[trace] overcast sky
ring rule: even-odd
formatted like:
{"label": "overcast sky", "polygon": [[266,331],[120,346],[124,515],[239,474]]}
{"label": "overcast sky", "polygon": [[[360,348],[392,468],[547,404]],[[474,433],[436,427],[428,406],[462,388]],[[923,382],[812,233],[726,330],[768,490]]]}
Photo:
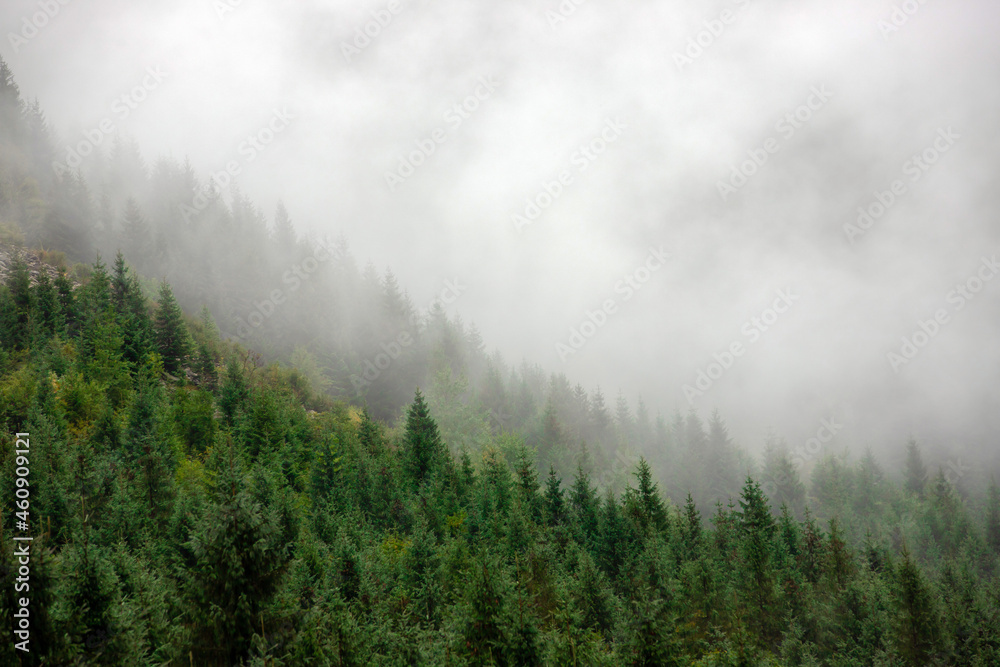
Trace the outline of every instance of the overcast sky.
{"label": "overcast sky", "polygon": [[[189,159],[201,175],[238,163],[240,185],[270,215],[280,197],[302,232],[346,235],[359,259],[392,268],[419,308],[455,278],[467,288],[450,310],[478,324],[488,345],[515,362],[525,358],[614,397],[621,387],[633,404],[640,393],[653,410],[720,409],[741,444],[756,450],[770,426],[795,446],[816,433],[825,418],[843,424],[835,445],[899,450],[906,433],[961,454],[995,451],[1000,439],[1000,280],[984,262],[1000,252],[997,179],[1000,136],[1000,6],[993,0],[782,2],[775,0],[646,2],[393,2],[214,0],[68,2],[35,34],[26,24],[45,2],[5,0],[0,9],[5,38],[0,47],[26,96],[39,99],[63,146],[106,119],[137,139],[148,161],[163,154]],[[610,298],[614,310],[581,348],[560,356],[557,348]],[[260,152],[242,143],[266,128],[276,112],[292,119]],[[890,363],[923,322],[934,333],[907,363]],[[880,211],[875,192],[891,205],[865,229],[845,230],[863,208]],[[409,175],[397,170],[420,145],[435,147]],[[723,372],[709,365],[736,342],[743,351]],[[144,85],[126,118],[116,99]],[[650,248],[672,255],[662,266]],[[970,300],[952,290],[968,283]]]}

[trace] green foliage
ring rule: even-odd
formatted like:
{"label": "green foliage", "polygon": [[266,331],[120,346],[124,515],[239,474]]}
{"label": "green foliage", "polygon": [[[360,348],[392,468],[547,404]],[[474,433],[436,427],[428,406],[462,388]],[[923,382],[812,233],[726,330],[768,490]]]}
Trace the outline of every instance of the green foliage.
{"label": "green foliage", "polygon": [[[653,419],[641,399],[634,411],[621,392],[610,412],[603,396],[526,363],[510,368],[498,354],[487,357],[478,331],[436,308],[418,315],[391,274],[358,270],[342,241],[324,260],[296,235],[284,206],[275,214],[276,244],[262,215],[244,195],[209,201],[197,225],[178,226],[175,211],[202,189],[191,169],[161,159],[148,173],[134,144],[116,139],[108,163],[108,181],[93,202],[81,176],[52,177],[48,158],[31,167],[21,157],[44,154],[44,124],[38,107],[23,103],[8,67],[0,59],[0,238],[58,245],[78,261],[96,245],[115,262],[63,266],[57,250],[0,249],[12,261],[0,287],[0,427],[9,446],[16,432],[31,432],[31,611],[34,653],[25,660],[7,642],[0,650],[0,664],[247,665],[875,665],[1000,665],[1000,492],[980,467],[957,480],[944,469],[931,479],[917,443],[909,443],[902,471],[883,471],[870,451],[859,461],[828,454],[799,469],[782,446],[769,446],[761,465],[734,442],[718,412],[705,422],[695,413]],[[11,446],[0,448],[4,527],[0,539],[0,618],[11,627],[15,607],[13,533],[16,456]],[[264,296],[293,276],[278,317],[242,318]],[[317,265],[305,280],[296,271],[312,253]],[[56,275],[36,258],[58,261]],[[707,523],[699,509],[715,507]]]}
{"label": "green foliage", "polygon": [[444,456],[448,453],[438,431],[436,423],[430,416],[428,407],[418,388],[407,414],[404,438],[404,443],[407,471],[415,482],[420,483],[424,481],[443,464]]}
{"label": "green foliage", "polygon": [[154,332],[157,349],[163,361],[165,371],[169,373],[177,373],[186,362],[192,348],[192,342],[180,308],[175,299],[168,283],[162,281],[158,298],[158,305],[154,325]]}

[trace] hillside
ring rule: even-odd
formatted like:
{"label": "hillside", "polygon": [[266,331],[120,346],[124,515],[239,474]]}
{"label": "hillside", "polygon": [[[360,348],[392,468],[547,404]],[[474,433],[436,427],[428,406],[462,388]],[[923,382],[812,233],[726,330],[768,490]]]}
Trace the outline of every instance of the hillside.
{"label": "hillside", "polygon": [[[93,176],[52,172],[52,141],[39,106],[23,102],[8,66],[0,60],[0,423],[7,443],[0,456],[3,519],[0,613],[11,626],[29,610],[30,653],[4,642],[2,664],[215,665],[859,665],[1000,664],[1000,489],[925,463],[917,442],[888,444],[907,453],[903,471],[885,471],[871,453],[858,460],[827,451],[801,467],[778,439],[758,461],[732,440],[720,414],[656,414],[619,393],[611,409],[603,393],[526,363],[516,366],[487,351],[482,334],[436,304],[418,310],[389,270],[359,269],[345,240],[301,239],[283,204],[269,222],[244,194],[224,198],[185,166],[160,158],[148,171],[137,147],[120,136]],[[31,535],[29,588],[15,588],[24,541]],[[190,220],[181,206],[207,192],[206,205]]]}

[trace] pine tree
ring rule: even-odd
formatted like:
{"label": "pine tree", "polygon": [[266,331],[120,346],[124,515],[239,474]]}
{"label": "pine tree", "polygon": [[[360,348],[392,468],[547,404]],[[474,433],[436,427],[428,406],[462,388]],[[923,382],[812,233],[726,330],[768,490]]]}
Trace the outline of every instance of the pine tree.
{"label": "pine tree", "polygon": [[294,254],[297,242],[297,236],[294,227],[291,222],[290,217],[284,204],[280,200],[277,204],[274,219],[274,238],[285,259],[291,258]]}
{"label": "pine tree", "polygon": [[775,604],[775,583],[773,559],[775,523],[766,498],[757,482],[748,477],[739,502],[740,506],[739,520],[741,543],[740,554],[744,569],[742,573],[742,587],[750,615],[751,625],[765,641],[773,641],[777,610]]}
{"label": "pine tree", "polygon": [[989,546],[996,554],[1000,554],[1000,489],[996,482],[995,477],[991,477],[989,492],[986,522],[986,539]]}
{"label": "pine tree", "polygon": [[416,389],[414,400],[408,411],[404,439],[406,462],[407,469],[410,475],[418,484],[426,480],[442,463],[447,451],[440,437],[436,423],[430,416],[426,403],[419,389]]}
{"label": "pine tree", "polygon": [[587,541],[593,540],[597,531],[597,506],[596,490],[591,485],[590,478],[581,465],[578,467],[574,482],[570,489],[570,502],[582,534]]}
{"label": "pine tree", "polygon": [[801,480],[797,469],[789,456],[787,447],[783,442],[779,444],[768,443],[765,451],[764,466],[762,477],[765,481],[773,509],[786,505],[795,518],[802,518],[805,509],[806,495],[805,487]]}
{"label": "pine tree", "polygon": [[203,343],[198,346],[198,352],[195,364],[198,380],[201,386],[210,391],[214,391],[218,382],[218,374],[216,368],[216,362],[207,345]]}
{"label": "pine tree", "polygon": [[735,449],[726,426],[716,409],[710,417],[706,445],[708,462],[708,470],[711,477],[709,484],[709,491],[715,498],[724,499],[735,495],[739,487],[739,472]]}
{"label": "pine tree", "polygon": [[544,497],[546,512],[550,526],[555,526],[561,524],[565,519],[565,505],[563,493],[561,486],[561,479],[557,477],[555,469],[550,465],[549,473],[546,481],[546,485]]}
{"label": "pine tree", "polygon": [[122,216],[121,229],[121,235],[124,252],[132,261],[149,270],[147,264],[152,257],[153,241],[150,227],[134,198],[128,197]]}
{"label": "pine tree", "polygon": [[941,636],[941,625],[937,607],[937,602],[917,565],[913,561],[908,551],[904,548],[901,561],[896,574],[896,598],[898,613],[896,625],[896,648],[907,664],[916,667],[932,664],[940,648]]}
{"label": "pine tree", "polygon": [[58,293],[58,297],[60,304],[61,313],[66,325],[66,334],[73,335],[77,333],[79,329],[79,322],[75,294],[72,282],[69,280],[63,267],[59,267],[57,277],[54,284]]}
{"label": "pine tree", "polygon": [[197,633],[193,660],[197,664],[239,664],[247,658],[253,636],[262,623],[262,611],[276,591],[289,556],[273,512],[253,498],[247,489],[247,481],[234,448],[231,443],[229,449],[218,456],[212,502],[204,508],[185,547],[191,561],[186,587],[189,600],[186,606],[189,619]]}
{"label": "pine tree", "polygon": [[613,580],[617,579],[626,561],[632,541],[628,533],[628,529],[617,500],[609,489],[606,493],[601,507],[597,545],[597,559],[600,566],[607,576]]}
{"label": "pine tree", "polygon": [[537,520],[541,518],[542,503],[538,493],[540,487],[534,454],[523,442],[519,442],[515,454],[515,471],[521,499],[527,506],[532,517]]}
{"label": "pine tree", "polygon": [[922,460],[919,447],[915,439],[911,438],[907,444],[907,454],[905,464],[905,472],[906,486],[907,490],[921,498],[924,496],[924,490],[927,479],[927,470]]}
{"label": "pine tree", "polygon": [[231,426],[235,424],[240,414],[246,412],[251,395],[251,391],[244,373],[237,359],[233,356],[227,360],[225,375],[221,389],[219,400],[219,404],[227,425]]}
{"label": "pine tree", "polygon": [[33,303],[35,313],[32,318],[35,323],[36,332],[41,333],[48,336],[65,333],[65,322],[57,292],[46,270],[40,270],[34,290]]}
{"label": "pine tree", "polygon": [[506,644],[506,638],[502,625],[504,606],[504,599],[499,580],[499,564],[488,559],[475,565],[471,573],[470,584],[467,595],[470,612],[463,631],[464,652],[471,665],[488,665],[503,664]]}
{"label": "pine tree", "polygon": [[637,494],[642,524],[645,530],[649,529],[659,532],[665,531],[668,527],[666,510],[663,502],[660,497],[657,483],[653,479],[652,472],[648,463],[644,458],[640,458],[634,474],[638,482]]}
{"label": "pine tree", "polygon": [[4,344],[18,350],[29,346],[32,334],[32,307],[33,297],[30,282],[30,274],[27,264],[19,257],[14,262],[6,280],[6,287],[9,293],[3,314],[3,322]]}
{"label": "pine tree", "polygon": [[361,444],[368,455],[376,458],[381,455],[383,448],[383,440],[380,426],[376,421],[372,420],[366,405],[362,410],[360,423],[358,427],[358,439]]}
{"label": "pine tree", "polygon": [[835,516],[829,521],[830,529],[828,551],[828,565],[827,569],[835,586],[843,588],[854,573],[854,565],[849,548],[844,539],[838,520]]}
{"label": "pine tree", "polygon": [[135,368],[141,365],[153,348],[152,322],[149,315],[147,302],[142,292],[138,279],[125,263],[124,257],[120,251],[117,255],[111,279],[111,298],[117,322],[123,336],[123,357]]}
{"label": "pine tree", "polygon": [[685,503],[683,519],[681,525],[681,537],[686,559],[695,559],[699,555],[701,547],[702,531],[701,516],[694,502],[692,495],[689,492]]}
{"label": "pine tree", "polygon": [[164,370],[169,373],[174,374],[179,372],[190,354],[192,345],[189,333],[180,308],[175,299],[168,283],[164,281],[160,286],[157,311],[154,326],[156,344],[163,361]]}

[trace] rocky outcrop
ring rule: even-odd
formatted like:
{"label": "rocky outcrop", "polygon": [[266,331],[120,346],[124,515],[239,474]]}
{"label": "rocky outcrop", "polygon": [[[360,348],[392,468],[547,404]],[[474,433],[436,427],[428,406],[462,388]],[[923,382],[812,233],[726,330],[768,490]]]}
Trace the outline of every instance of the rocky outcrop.
{"label": "rocky outcrop", "polygon": [[[18,257],[24,259],[29,269],[32,286],[36,283],[40,272],[45,271],[53,281],[58,275],[58,268],[49,263],[43,262],[40,258],[41,253],[18,246],[7,244],[0,244],[0,283],[6,282],[7,277]],[[78,285],[75,280],[74,286]]]}

